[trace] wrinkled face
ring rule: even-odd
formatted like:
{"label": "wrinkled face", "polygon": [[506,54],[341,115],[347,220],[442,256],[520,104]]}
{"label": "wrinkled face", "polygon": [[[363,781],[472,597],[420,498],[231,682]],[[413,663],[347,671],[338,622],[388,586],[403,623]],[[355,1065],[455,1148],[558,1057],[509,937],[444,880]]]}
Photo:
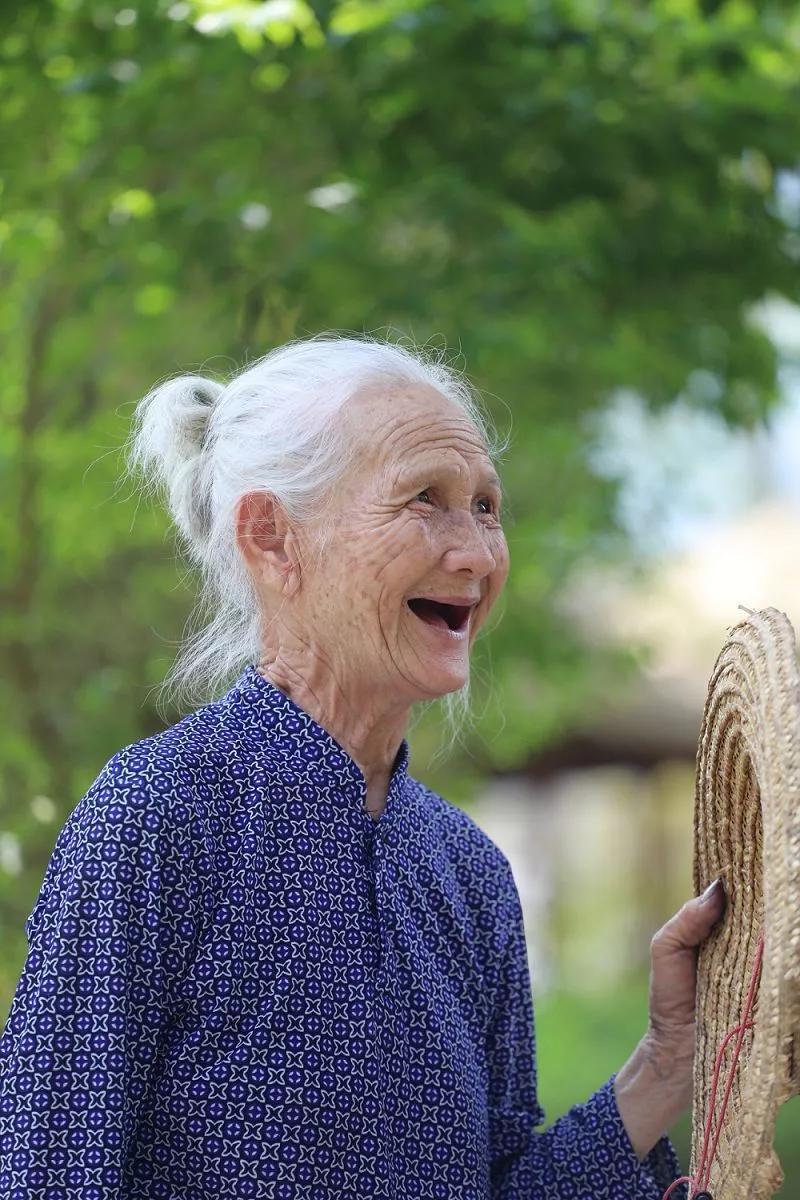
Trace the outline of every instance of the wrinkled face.
{"label": "wrinkled face", "polygon": [[330,518],[333,527],[325,554],[304,575],[292,617],[302,617],[308,635],[336,672],[354,686],[390,688],[406,702],[435,697],[457,689],[467,681],[470,648],[506,580],[509,566],[507,544],[499,519],[501,489],[481,436],[457,405],[430,387],[384,386],[363,391],[350,405],[345,417],[359,450],[355,465],[337,489]]}

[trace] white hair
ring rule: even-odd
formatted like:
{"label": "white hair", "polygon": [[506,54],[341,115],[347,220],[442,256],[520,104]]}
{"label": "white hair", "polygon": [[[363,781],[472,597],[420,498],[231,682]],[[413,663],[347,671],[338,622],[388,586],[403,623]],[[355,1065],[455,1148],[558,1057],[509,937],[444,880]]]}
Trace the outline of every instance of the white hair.
{"label": "white hair", "polygon": [[[340,418],[343,407],[363,386],[383,382],[431,386],[459,405],[480,434],[495,463],[508,446],[507,438],[501,444],[472,384],[439,353],[364,336],[347,336],[328,333],[285,343],[234,374],[224,383],[193,374],[183,374],[158,382],[137,404],[127,445],[127,474],[141,473],[146,488],[165,492],[169,510],[190,558],[201,570],[199,600],[189,619],[190,631],[160,689],[190,704],[202,703],[229,685],[232,676],[261,655],[262,615],[257,591],[236,543],[234,520],[239,498],[252,490],[266,490],[276,498],[292,522],[318,524],[317,551],[324,551],[327,508],[357,449]],[[442,698],[451,745],[466,725],[469,712],[469,679],[460,689]]]}

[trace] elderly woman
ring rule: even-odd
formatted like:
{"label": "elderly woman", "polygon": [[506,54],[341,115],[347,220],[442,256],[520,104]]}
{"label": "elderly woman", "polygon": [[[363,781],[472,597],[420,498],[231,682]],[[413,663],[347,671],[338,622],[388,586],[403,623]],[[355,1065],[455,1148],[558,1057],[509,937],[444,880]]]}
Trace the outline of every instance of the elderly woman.
{"label": "elderly woman", "polygon": [[233,686],[165,730],[121,749],[110,758],[62,827],[26,930],[30,948],[0,1044],[0,1194],[8,1200],[412,1200],[659,1199],[680,1170],[665,1131],[690,1102],[696,948],[721,913],[717,898],[689,900],[653,939],[649,1022],[629,1061],[589,1098],[539,1132],[533,1011],[520,901],[508,860],[468,815],[411,776],[405,731],[413,705],[466,692],[472,646],[503,586],[509,568],[494,447],[470,385],[439,360],[370,338],[319,337],[276,349],[222,386],[193,375],[162,382],[140,402],[130,461],[166,487],[173,516],[201,569],[214,616],[184,652],[174,678],[205,685],[238,670]]}

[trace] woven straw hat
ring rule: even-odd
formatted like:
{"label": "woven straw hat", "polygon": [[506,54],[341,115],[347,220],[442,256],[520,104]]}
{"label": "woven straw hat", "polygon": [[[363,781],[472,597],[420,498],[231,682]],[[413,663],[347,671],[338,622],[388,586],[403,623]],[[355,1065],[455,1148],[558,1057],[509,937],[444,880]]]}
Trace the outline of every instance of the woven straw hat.
{"label": "woven straw hat", "polygon": [[[694,885],[696,894],[722,874],[728,899],[725,915],[699,949],[693,1107],[690,1198],[705,1190],[716,1200],[768,1200],[783,1182],[783,1172],[772,1146],[778,1107],[800,1091],[800,676],[794,631],[786,614],[768,606],[731,628],[711,674],[697,752],[694,828]],[[722,1057],[713,1109],[712,1086],[718,1053],[728,1033],[738,1028]],[[742,1021],[752,983],[754,997],[747,1022]],[[733,1078],[723,1119],[719,1119],[731,1074]],[[739,1060],[734,1069],[735,1049],[740,1042]],[[706,1124],[711,1120],[710,1137],[706,1143]]]}

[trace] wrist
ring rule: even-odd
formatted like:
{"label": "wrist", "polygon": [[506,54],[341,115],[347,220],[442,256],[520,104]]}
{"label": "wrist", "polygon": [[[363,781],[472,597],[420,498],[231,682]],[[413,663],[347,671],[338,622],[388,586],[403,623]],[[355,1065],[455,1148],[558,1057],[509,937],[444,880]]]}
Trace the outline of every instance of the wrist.
{"label": "wrist", "polygon": [[689,1029],[662,1037],[650,1028],[639,1044],[656,1078],[669,1089],[683,1096],[683,1108],[691,1104],[693,1068],[695,1048],[695,1028],[693,1024]]}
{"label": "wrist", "polygon": [[691,1106],[693,1054],[683,1045],[668,1047],[647,1033],[639,1043],[633,1053],[616,1075],[614,1083],[614,1095],[621,1118],[637,1157],[641,1161],[681,1115]]}

